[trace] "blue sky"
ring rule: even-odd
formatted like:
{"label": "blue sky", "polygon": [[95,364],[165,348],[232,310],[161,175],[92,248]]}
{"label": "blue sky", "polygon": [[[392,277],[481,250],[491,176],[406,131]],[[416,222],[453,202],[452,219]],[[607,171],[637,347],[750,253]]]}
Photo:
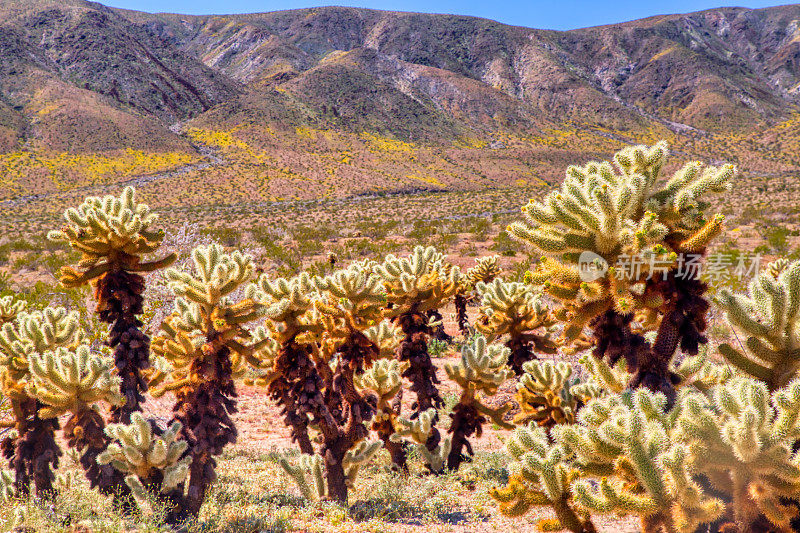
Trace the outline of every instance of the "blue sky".
{"label": "blue sky", "polygon": [[498,0],[493,2],[485,0],[334,0],[327,1],[303,0],[187,0],[99,0],[106,5],[150,12],[167,12],[193,14],[221,14],[258,12],[331,5],[343,5],[379,9],[436,13],[450,13],[483,17],[507,23],[537,28],[558,29],[569,29],[627,21],[659,14],[688,12],[729,5],[754,8],[778,5],[775,1],[719,0],[715,1],[695,0],[628,0],[606,1],[578,0]]}

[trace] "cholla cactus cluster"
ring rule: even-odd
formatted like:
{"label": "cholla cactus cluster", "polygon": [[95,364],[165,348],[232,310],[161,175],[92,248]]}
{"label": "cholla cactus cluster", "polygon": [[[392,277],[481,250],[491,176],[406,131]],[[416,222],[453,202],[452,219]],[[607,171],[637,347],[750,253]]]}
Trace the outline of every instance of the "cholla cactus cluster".
{"label": "cholla cactus cluster", "polygon": [[430,447],[431,436],[435,430],[435,423],[438,416],[435,408],[430,408],[411,419],[402,417],[397,418],[397,431],[391,436],[392,440],[399,443],[404,442],[416,449],[429,471],[435,473],[443,472],[447,465],[447,461],[451,451],[452,441],[451,437],[447,436],[437,439],[436,446]]}
{"label": "cholla cactus cluster", "polygon": [[451,414],[451,424],[447,432],[452,435],[451,448],[448,458],[447,467],[452,470],[457,470],[463,460],[470,459],[474,452],[468,438],[474,435],[479,438],[482,433],[482,426],[489,421],[507,429],[513,428],[513,424],[507,422],[502,418],[511,407],[509,403],[497,408],[491,408],[481,401],[480,395],[487,397],[494,395],[500,386],[513,376],[513,371],[506,365],[511,350],[503,346],[495,344],[488,344],[484,336],[476,336],[472,342],[462,347],[460,360],[456,363],[446,363],[445,368],[448,377],[459,385],[462,389],[461,395]]}
{"label": "cholla cactus cluster", "polygon": [[[445,262],[444,256],[433,247],[424,248],[418,245],[410,256],[401,259],[389,254],[383,263],[375,266],[373,270],[383,281],[390,307],[389,314],[406,335],[398,347],[399,359],[410,364],[403,374],[411,383],[410,390],[416,394],[416,400],[412,406],[415,417],[432,408],[437,408],[443,404],[437,386],[439,380],[428,352],[427,341],[432,333],[428,311],[437,309],[457,293],[462,278],[460,269]],[[434,426],[431,431],[426,445],[430,454],[440,448],[440,433]]]}
{"label": "cholla cactus cluster", "polygon": [[0,330],[0,377],[3,394],[9,398],[15,418],[15,432],[2,440],[3,455],[9,462],[15,477],[15,489],[19,495],[28,495],[31,480],[35,485],[37,495],[44,497],[52,494],[55,476],[51,470],[57,467],[61,451],[55,440],[55,432],[58,428],[58,420],[40,417],[39,410],[43,405],[38,399],[30,395],[31,361],[37,357],[62,347],[71,347],[78,343],[81,333],[78,328],[78,315],[65,309],[48,307],[41,311],[19,312],[13,321],[3,324]]}
{"label": "cholla cactus cluster", "polygon": [[65,287],[75,287],[90,283],[94,285],[98,314],[101,320],[111,325],[107,342],[114,351],[115,364],[122,381],[122,392],[126,400],[113,414],[114,421],[128,422],[132,413],[139,410],[147,384],[141,373],[149,367],[149,338],[141,331],[142,323],[136,316],[142,314],[144,279],[141,274],[169,266],[177,257],[173,254],[147,262],[143,257],[156,252],[164,237],[164,232],[152,228],[158,218],[146,204],[137,202],[133,187],[126,187],[120,196],[89,197],[77,208],[69,208],[63,213],[67,224],[58,231],[49,232],[48,238],[53,241],[66,243],[82,254],[78,269],[63,266],[60,280]]}
{"label": "cholla cactus cluster", "polygon": [[729,362],[748,374],[766,382],[772,390],[782,387],[797,376],[800,365],[800,261],[789,262],[779,258],[749,284],[748,295],[735,295],[726,290],[721,293],[720,302],[729,323],[746,337],[742,349],[726,343],[720,346],[720,351]]}
{"label": "cholla cactus cluster", "polygon": [[117,470],[126,475],[125,481],[137,499],[146,500],[149,495],[176,500],[180,500],[183,496],[181,489],[188,475],[192,456],[185,454],[189,444],[180,438],[182,426],[179,422],[174,422],[164,431],[155,432],[152,424],[139,413],[134,413],[130,424],[111,424],[104,431],[113,441],[97,458],[98,464],[110,464]]}
{"label": "cholla cactus cluster", "polygon": [[524,363],[536,357],[535,352],[555,354],[557,346],[549,330],[554,326],[556,322],[552,312],[542,300],[541,294],[535,291],[533,287],[527,284],[518,282],[507,282],[496,278],[491,284],[478,283],[476,289],[481,298],[481,318],[477,323],[477,328],[492,340],[503,335],[509,335],[505,345],[510,349],[509,365],[517,375],[522,375]]}
{"label": "cholla cactus cluster", "polygon": [[[733,366],[715,363],[713,347],[707,347],[705,283],[680,276],[681,253],[701,254],[722,229],[722,216],[709,214],[706,196],[728,190],[734,167],[714,168],[691,162],[663,181],[666,144],[622,149],[612,161],[570,168],[560,189],[525,207],[526,222],[511,225],[508,232],[546,257],[521,283],[501,279],[497,256],[481,259],[464,275],[434,248],[416,247],[409,256],[357,262],[321,277],[304,272],[289,278],[257,277],[252,257],[214,245],[195,248],[187,270],[168,269],[164,276],[177,299],[152,344],[141,329],[143,273],[168,265],[174,256],[149,261],[164,237],[152,228],[156,217],[126,189],[120,197],[92,198],[66,213],[67,226],[50,235],[84,254],[77,268],[66,268],[61,279],[67,287],[93,283],[101,320],[112,324],[108,343],[114,350],[114,360],[82,343],[76,314],[57,308],[28,312],[15,299],[0,297],[0,384],[13,409],[15,430],[1,444],[13,472],[0,472],[0,500],[26,497],[31,480],[42,497],[53,492],[60,451],[56,443],[57,417],[68,416],[63,435],[76,452],[91,484],[131,512],[144,499],[163,502],[171,526],[197,517],[216,475],[216,459],[236,438],[237,380],[263,388],[278,405],[301,455],[281,457],[279,464],[308,500],[333,500],[345,505],[361,469],[384,448],[404,475],[411,475],[406,450],[414,449],[431,474],[455,469],[473,457],[472,445],[489,423],[515,432],[505,439],[509,459],[507,484],[490,491],[505,515],[520,516],[537,506],[549,506],[555,517],[538,521],[539,529],[594,533],[597,514],[637,515],[644,533],[789,531],[799,520],[800,475],[800,262],[777,261],[751,283],[747,296],[723,291],[720,300],[732,328],[746,337],[743,346],[721,345],[720,352]],[[444,404],[427,344],[441,324],[441,308],[454,299],[462,331],[472,333],[465,306],[474,295],[481,298],[478,331],[444,367],[448,379],[461,389],[446,434],[436,428]],[[175,394],[174,416],[166,429],[139,412],[148,387],[152,395]],[[556,360],[556,354],[591,347],[576,364]],[[402,412],[405,387],[416,395],[408,413]],[[623,272],[626,258],[637,258],[638,271]],[[514,403],[497,393],[516,386]],[[554,360],[537,360],[536,353],[550,353]]]}

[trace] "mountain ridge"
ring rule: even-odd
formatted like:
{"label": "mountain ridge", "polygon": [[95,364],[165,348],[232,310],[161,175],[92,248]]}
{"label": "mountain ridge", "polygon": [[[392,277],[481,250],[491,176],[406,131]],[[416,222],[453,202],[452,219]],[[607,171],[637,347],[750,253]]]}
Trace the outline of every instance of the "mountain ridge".
{"label": "mountain ridge", "polygon": [[[70,187],[64,181],[113,183],[117,176],[164,170],[177,163],[192,164],[203,156],[193,148],[199,142],[227,154],[237,166],[227,173],[260,172],[266,180],[284,179],[294,194],[305,194],[293,180],[315,179],[322,167],[331,175],[354,173],[379,188],[406,187],[410,181],[458,187],[468,183],[506,185],[514,181],[501,174],[516,171],[525,182],[555,178],[562,170],[550,167],[567,149],[588,156],[608,153],[614,143],[645,142],[664,137],[700,159],[746,161],[757,171],[793,171],[799,164],[785,137],[800,130],[795,117],[800,110],[800,4],[757,9],[720,8],[685,14],[660,15],[623,23],[564,31],[533,29],[470,16],[385,11],[336,6],[236,15],[153,14],[110,7],[82,0],[0,0],[0,170],[11,169],[18,177],[7,179],[17,195],[33,187]],[[107,168],[84,172],[79,161],[68,179],[52,168],[52,160],[103,157]],[[432,159],[399,163],[379,150],[399,152],[428,149]],[[348,176],[332,194],[353,194]],[[356,159],[357,172],[344,161]],[[482,157],[486,162],[458,165]]]}

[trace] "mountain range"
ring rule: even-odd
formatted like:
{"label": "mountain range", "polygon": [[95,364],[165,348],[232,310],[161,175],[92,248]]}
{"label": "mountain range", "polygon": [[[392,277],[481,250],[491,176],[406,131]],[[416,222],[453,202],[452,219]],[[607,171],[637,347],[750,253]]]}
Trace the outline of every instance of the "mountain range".
{"label": "mountain range", "polygon": [[[555,178],[576,155],[608,153],[615,145],[665,137],[689,155],[714,160],[731,159],[763,172],[791,172],[799,166],[794,139],[800,129],[800,4],[762,9],[727,8],[655,17],[619,24],[566,31],[539,30],[468,17],[329,7],[242,15],[202,16],[147,13],[117,9],[82,0],[0,0],[0,178],[7,198],[44,190],[117,181],[121,178],[206,161],[209,148],[221,155],[228,173],[213,170],[220,179],[266,167],[265,179],[311,180],[315,186],[281,188],[286,196],[339,194],[408,187],[409,175],[420,187],[488,186]],[[343,164],[357,169],[356,175],[384,175],[370,186],[342,174],[332,187],[319,184],[322,163],[341,174]],[[406,168],[399,174],[387,167],[399,162]],[[71,171],[54,169],[61,160]],[[474,161],[465,171],[464,159]]]}

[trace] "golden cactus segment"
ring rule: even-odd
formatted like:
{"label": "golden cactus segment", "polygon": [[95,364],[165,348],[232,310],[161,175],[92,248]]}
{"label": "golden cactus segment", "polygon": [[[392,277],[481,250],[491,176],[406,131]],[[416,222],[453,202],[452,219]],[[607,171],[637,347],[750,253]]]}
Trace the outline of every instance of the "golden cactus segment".
{"label": "golden cactus segment", "polygon": [[464,283],[469,287],[475,287],[479,282],[490,283],[501,275],[501,270],[498,263],[500,257],[495,255],[493,256],[483,257],[475,259],[475,265],[466,271],[464,277]]}
{"label": "golden cactus segment", "polygon": [[510,475],[507,487],[491,489],[490,495],[499,502],[501,513],[514,517],[523,515],[536,506],[550,506],[556,514],[560,528],[579,533],[593,533],[595,530],[586,512],[579,509],[572,500],[571,483],[578,478],[579,471],[566,460],[568,454],[561,445],[552,443],[543,429],[533,423],[517,428],[506,444],[506,449],[512,460],[509,466]]}
{"label": "golden cactus segment", "polygon": [[111,359],[91,352],[88,346],[82,345],[73,351],[62,347],[57,348],[53,351],[34,356],[29,360],[30,380],[25,392],[45,405],[38,410],[41,418],[54,418],[66,413],[75,413],[88,408],[97,402],[105,401],[113,405],[121,405],[125,399],[120,393],[120,378],[114,374],[114,365]]}
{"label": "golden cactus segment", "polygon": [[782,387],[798,375],[800,368],[800,261],[789,262],[785,260],[779,260],[772,263],[749,284],[748,294],[733,294],[726,289],[721,292],[719,301],[731,326],[745,336],[743,347],[723,343],[718,349],[729,362],[748,374],[766,382],[772,390]]}
{"label": "golden cactus segment", "polygon": [[539,293],[530,285],[518,282],[508,282],[496,278],[491,284],[480,282],[475,286],[481,298],[481,304],[480,311],[486,320],[477,324],[479,330],[493,339],[505,334],[516,335],[543,327],[548,327],[554,325],[555,321],[549,310],[543,302]]}
{"label": "golden cactus segment", "polygon": [[401,362],[395,359],[378,359],[371,367],[362,374],[355,377],[355,384],[359,389],[374,391],[378,397],[378,407],[379,413],[375,416],[380,416],[382,413],[386,415],[393,412],[390,405],[392,400],[402,388],[402,379],[401,374],[410,365],[406,362]]}
{"label": "golden cactus segment", "polygon": [[167,493],[175,489],[187,479],[192,457],[186,454],[188,443],[180,438],[182,426],[179,422],[173,422],[171,426],[159,434],[154,433],[151,423],[138,412],[132,414],[130,424],[110,424],[104,430],[113,441],[97,458],[98,464],[110,464],[117,470],[127,475],[125,481],[137,499],[146,500],[148,492],[153,485],[156,471],[160,473],[159,489],[161,493]]}
{"label": "golden cactus segment", "polygon": [[409,444],[417,450],[424,462],[432,472],[441,472],[445,466],[451,449],[452,439],[448,436],[443,437],[435,448],[431,450],[425,445],[434,430],[434,425],[437,415],[436,409],[431,408],[420,413],[416,418],[410,419],[402,417],[397,418],[397,430],[391,437],[391,441],[399,443],[406,437],[410,438]]}
{"label": "golden cactus segment", "polygon": [[47,235],[51,241],[68,243],[83,255],[78,270],[68,267],[62,269],[61,282],[68,287],[81,285],[118,267],[129,272],[147,272],[161,268],[176,260],[174,255],[150,262],[141,262],[141,256],[155,252],[164,238],[164,232],[151,229],[158,218],[147,205],[136,201],[134,188],[126,187],[120,196],[87,197],[79,207],[66,209],[64,216],[67,223],[60,231],[52,231]]}
{"label": "golden cactus segment", "polygon": [[513,372],[507,365],[510,350],[502,345],[494,344],[488,344],[486,338],[482,336],[476,336],[471,344],[467,344],[462,347],[460,360],[453,363],[449,362],[445,364],[445,370],[449,378],[454,381],[465,390],[470,389],[490,395],[497,393],[498,387],[513,376]]}
{"label": "golden cactus segment", "polygon": [[24,310],[27,304],[24,300],[18,300],[9,294],[8,296],[0,297],[0,328],[4,324],[13,321],[17,316],[20,313]]}

